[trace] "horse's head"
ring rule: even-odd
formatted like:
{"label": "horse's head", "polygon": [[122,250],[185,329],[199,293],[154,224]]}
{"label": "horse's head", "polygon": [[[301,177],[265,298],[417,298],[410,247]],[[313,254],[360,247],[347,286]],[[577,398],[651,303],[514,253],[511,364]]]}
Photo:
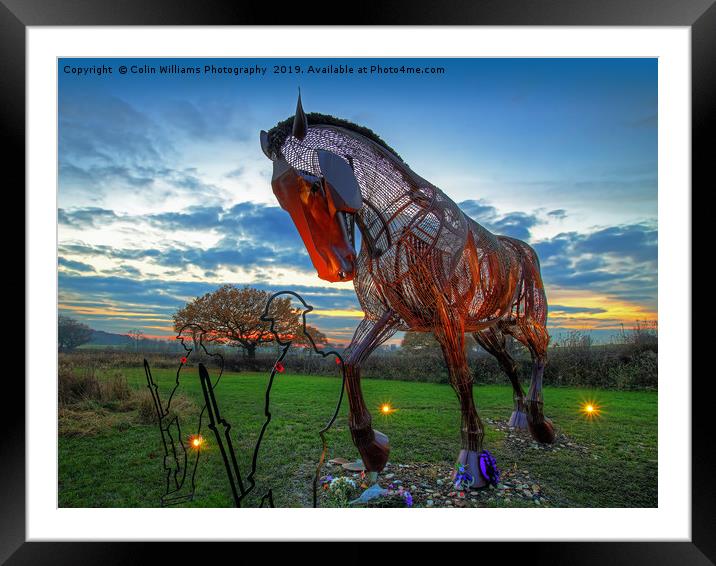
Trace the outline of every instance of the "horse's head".
{"label": "horse's head", "polygon": [[[272,189],[281,207],[289,213],[301,237],[320,278],[332,282],[352,280],[354,276],[356,256],[353,233],[353,215],[363,206],[360,189],[351,166],[347,160],[333,152],[316,149],[311,172],[295,167],[279,152],[270,150],[268,132],[261,131],[261,143],[263,151],[273,162]],[[302,110],[300,94],[294,119],[292,135],[299,140],[305,139],[308,131],[307,117]]]}

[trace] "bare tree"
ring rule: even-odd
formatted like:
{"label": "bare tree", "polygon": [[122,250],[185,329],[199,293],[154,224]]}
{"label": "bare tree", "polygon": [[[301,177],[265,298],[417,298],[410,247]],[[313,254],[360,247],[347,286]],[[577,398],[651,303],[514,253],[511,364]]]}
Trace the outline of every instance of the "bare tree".
{"label": "bare tree", "polygon": [[66,316],[60,315],[58,318],[58,347],[60,351],[70,351],[81,345],[90,341],[92,337],[93,331],[89,326]]}
{"label": "bare tree", "polygon": [[135,352],[139,351],[139,344],[144,338],[144,334],[138,329],[130,329],[127,334],[128,337],[133,340],[135,347]]}

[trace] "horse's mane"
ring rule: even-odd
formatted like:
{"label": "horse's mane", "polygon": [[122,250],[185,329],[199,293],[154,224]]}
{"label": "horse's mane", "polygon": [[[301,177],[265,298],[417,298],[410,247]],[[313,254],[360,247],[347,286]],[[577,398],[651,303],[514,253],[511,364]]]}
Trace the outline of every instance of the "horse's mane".
{"label": "horse's mane", "polygon": [[[347,120],[324,114],[318,113],[307,113],[308,125],[330,125],[340,127],[357,133],[373,141],[391,153],[401,161],[403,161],[399,154],[375,133],[370,129]],[[294,116],[288,118],[280,122],[270,130],[268,131],[269,139],[269,150],[278,152],[281,146],[285,141],[287,137],[291,134]]]}

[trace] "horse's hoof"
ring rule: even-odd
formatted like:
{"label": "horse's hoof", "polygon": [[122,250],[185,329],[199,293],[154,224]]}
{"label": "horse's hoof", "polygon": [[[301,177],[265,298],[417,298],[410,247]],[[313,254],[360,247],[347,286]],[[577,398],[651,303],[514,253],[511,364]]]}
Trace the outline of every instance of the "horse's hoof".
{"label": "horse's hoof", "polygon": [[[473,489],[480,489],[488,486],[488,479],[482,475],[479,463],[479,453],[475,451],[462,449],[459,454],[457,461],[457,465],[463,465],[467,476],[464,481],[464,485],[454,486],[459,489],[465,487]],[[452,482],[459,481],[457,470],[452,473]]]}
{"label": "horse's hoof", "polygon": [[526,413],[522,411],[513,411],[508,423],[508,426],[519,430],[524,430],[528,428],[528,422]]}
{"label": "horse's hoof", "polygon": [[368,472],[381,472],[388,461],[390,450],[388,437],[384,434],[377,430],[373,430],[374,438],[371,442],[357,448]]}
{"label": "horse's hoof", "polygon": [[548,444],[552,444],[555,439],[555,432],[551,421],[545,417],[542,423],[536,424],[527,423],[529,430],[534,440],[541,443]]}

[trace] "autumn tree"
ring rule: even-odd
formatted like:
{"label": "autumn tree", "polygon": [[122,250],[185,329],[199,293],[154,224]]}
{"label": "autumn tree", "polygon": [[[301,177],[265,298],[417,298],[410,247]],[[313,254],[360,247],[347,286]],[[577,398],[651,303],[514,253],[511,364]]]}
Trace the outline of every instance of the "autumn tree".
{"label": "autumn tree", "polygon": [[311,338],[317,347],[328,345],[328,340],[325,334],[313,326],[306,324],[305,335],[300,328],[300,325],[298,333],[292,342],[298,346],[302,346],[308,349],[312,348],[310,342],[306,336],[307,333]]}
{"label": "autumn tree", "polygon": [[58,318],[58,346],[61,351],[70,351],[81,345],[90,341],[92,337],[93,331],[89,326],[67,316],[60,315]]}
{"label": "autumn tree", "polygon": [[401,342],[401,348],[410,352],[419,352],[438,351],[440,347],[432,332],[426,332],[406,331]]}
{"label": "autumn tree", "polygon": [[[262,343],[272,341],[274,337],[270,330],[270,323],[260,320],[270,296],[267,292],[246,286],[242,288],[227,283],[214,291],[196,298],[177,311],[173,316],[175,331],[180,332],[189,324],[199,325],[206,333],[204,341],[216,341],[234,344],[244,349],[249,358],[255,358],[256,347]],[[291,301],[288,297],[275,298],[271,305],[270,316],[276,320],[274,328],[279,335],[296,335],[300,326],[299,318],[300,312],[292,308]]]}

